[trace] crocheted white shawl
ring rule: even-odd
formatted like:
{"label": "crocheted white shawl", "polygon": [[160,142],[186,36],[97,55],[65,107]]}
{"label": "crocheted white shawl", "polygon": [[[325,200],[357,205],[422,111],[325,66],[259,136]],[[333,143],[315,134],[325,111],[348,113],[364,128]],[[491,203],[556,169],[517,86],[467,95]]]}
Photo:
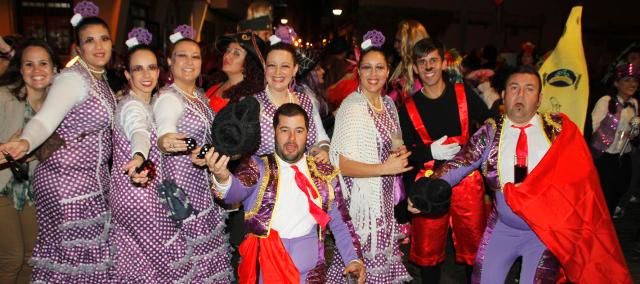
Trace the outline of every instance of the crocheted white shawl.
{"label": "crocheted white shawl", "polygon": [[[339,160],[341,155],[351,160],[368,164],[381,164],[378,153],[377,138],[377,130],[373,118],[369,115],[367,98],[361,93],[357,91],[349,95],[341,104],[336,115],[335,126],[330,149],[330,159],[333,165],[339,168]],[[371,255],[375,255],[377,246],[377,233],[379,228],[383,228],[389,224],[377,224],[376,219],[381,218],[383,209],[382,198],[382,177],[353,178],[353,187],[349,190],[342,174],[340,172],[339,177],[343,194],[349,205],[349,213],[357,233],[363,246],[366,242],[371,242]],[[397,124],[397,114],[390,114]],[[389,97],[385,96],[384,100],[393,105]],[[391,111],[396,111],[394,106]]]}

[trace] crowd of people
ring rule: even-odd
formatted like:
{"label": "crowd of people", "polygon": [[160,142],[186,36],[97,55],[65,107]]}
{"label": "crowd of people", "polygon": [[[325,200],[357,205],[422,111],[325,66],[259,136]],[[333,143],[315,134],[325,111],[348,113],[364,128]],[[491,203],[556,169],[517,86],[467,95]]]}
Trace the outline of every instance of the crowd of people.
{"label": "crowd of people", "polygon": [[[613,215],[623,212],[623,195],[636,185],[639,160],[637,146],[640,123],[637,94],[640,78],[640,46],[626,50],[605,81],[613,89],[598,99],[592,110],[588,140],[565,114],[540,112],[542,83],[536,67],[543,58],[532,43],[525,43],[513,67],[491,47],[464,56],[431,37],[423,25],[413,19],[400,22],[394,39],[395,57],[383,49],[387,37],[377,30],[368,31],[353,49],[346,38],[334,38],[324,50],[296,46],[296,32],[289,26],[272,27],[271,5],[264,1],[253,1],[237,32],[219,37],[213,45],[220,54],[218,67],[211,68],[192,27],[180,24],[169,38],[171,45],[165,57],[150,47],[154,36],[142,27],[129,31],[121,70],[110,68],[114,49],[109,25],[97,15],[99,8],[87,0],[77,4],[72,20],[77,56],[64,67],[51,47],[43,40],[0,37],[0,223],[0,283],[385,283],[407,283],[417,278],[423,283],[439,283],[450,230],[457,263],[464,267],[466,283],[504,283],[513,263],[521,257],[520,283],[633,283],[612,222]],[[640,194],[633,191],[631,199],[640,200]],[[417,268],[410,274],[406,262]]]}

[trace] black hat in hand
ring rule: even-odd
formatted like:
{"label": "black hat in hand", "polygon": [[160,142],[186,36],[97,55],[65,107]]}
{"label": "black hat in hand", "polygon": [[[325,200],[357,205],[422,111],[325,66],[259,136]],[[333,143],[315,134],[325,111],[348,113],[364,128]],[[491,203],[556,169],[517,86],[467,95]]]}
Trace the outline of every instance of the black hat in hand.
{"label": "black hat in hand", "polygon": [[423,213],[429,215],[442,215],[448,212],[450,207],[452,190],[450,185],[445,181],[441,179],[430,179],[424,176],[415,182],[412,188],[412,194],[410,197],[414,207]]}
{"label": "black hat in hand", "polygon": [[253,152],[257,149],[260,141],[260,123],[259,119],[260,111],[260,103],[252,96],[242,97],[240,101],[234,103],[230,103],[217,114],[211,126],[212,145],[218,153],[232,157],[244,156]]}

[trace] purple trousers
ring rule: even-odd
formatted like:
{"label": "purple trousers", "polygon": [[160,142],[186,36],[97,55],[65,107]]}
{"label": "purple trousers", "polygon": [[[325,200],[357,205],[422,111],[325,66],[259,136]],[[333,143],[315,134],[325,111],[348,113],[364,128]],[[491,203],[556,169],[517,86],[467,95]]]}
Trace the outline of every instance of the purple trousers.
{"label": "purple trousers", "polygon": [[[310,233],[304,236],[291,239],[281,238],[283,245],[294,263],[300,274],[300,283],[306,283],[307,276],[310,271],[315,268],[318,262],[319,251],[318,234],[317,230],[313,229]],[[259,283],[263,283],[262,278],[262,274],[260,271],[260,276]]]}
{"label": "purple trousers", "polygon": [[560,267],[559,263],[528,225],[528,224],[513,212],[506,203],[502,192],[496,192],[496,202],[497,216],[490,220],[482,240],[474,268],[473,283],[487,284],[504,283],[507,275],[514,262],[518,257],[522,257],[522,265],[519,283],[555,283]]}

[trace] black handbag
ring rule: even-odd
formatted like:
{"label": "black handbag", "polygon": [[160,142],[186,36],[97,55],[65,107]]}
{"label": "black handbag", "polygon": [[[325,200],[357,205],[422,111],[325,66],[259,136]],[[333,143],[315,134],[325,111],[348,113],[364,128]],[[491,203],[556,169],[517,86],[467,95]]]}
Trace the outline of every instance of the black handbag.
{"label": "black handbag", "polygon": [[170,218],[175,221],[181,221],[187,218],[193,214],[197,214],[197,211],[191,205],[187,195],[183,190],[176,185],[174,181],[170,180],[164,180],[157,188],[157,190],[161,204],[167,211]]}

